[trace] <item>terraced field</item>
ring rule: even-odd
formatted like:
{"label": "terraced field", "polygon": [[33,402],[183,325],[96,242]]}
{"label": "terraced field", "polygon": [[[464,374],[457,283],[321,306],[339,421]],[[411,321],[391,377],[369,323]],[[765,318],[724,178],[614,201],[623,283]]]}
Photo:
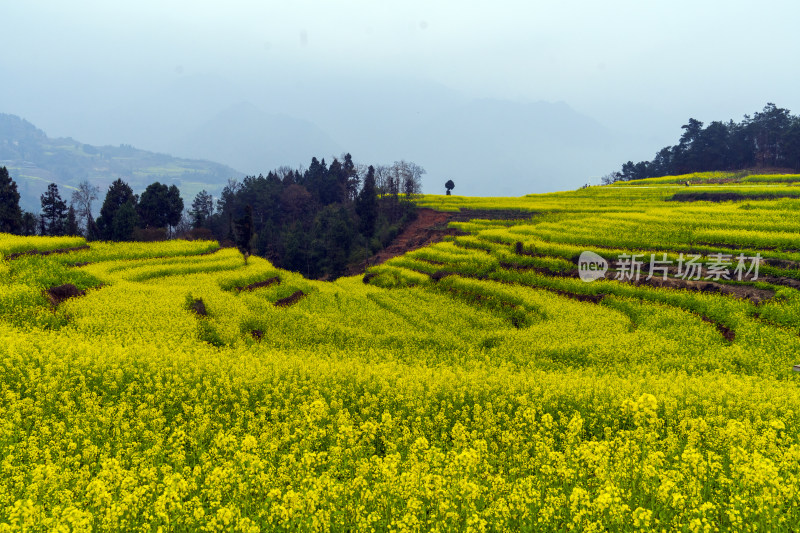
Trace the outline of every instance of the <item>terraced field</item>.
{"label": "terraced field", "polygon": [[[800,521],[800,383],[792,368],[800,360],[800,209],[793,178],[715,174],[674,177],[513,199],[425,196],[418,203],[445,211],[474,209],[524,213],[528,218],[451,222],[461,233],[335,282],[310,281],[253,257],[246,266],[238,252],[207,241],[122,244],[0,236],[0,386],[0,530],[235,531],[463,531],[650,531],[792,531]],[[603,278],[586,282],[582,253],[592,252],[609,267]],[[697,201],[699,192],[723,201]]]}

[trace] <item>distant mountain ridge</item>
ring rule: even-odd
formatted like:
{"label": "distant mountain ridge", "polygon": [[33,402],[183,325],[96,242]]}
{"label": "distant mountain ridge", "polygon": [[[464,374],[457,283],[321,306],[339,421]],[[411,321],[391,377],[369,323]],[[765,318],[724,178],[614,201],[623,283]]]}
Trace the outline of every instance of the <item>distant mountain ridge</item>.
{"label": "distant mountain ridge", "polygon": [[422,161],[430,174],[438,176],[441,184],[438,193],[444,193],[444,178],[452,178],[456,183],[455,195],[466,189],[474,196],[514,196],[526,191],[518,185],[525,182],[527,192],[564,189],[577,183],[581,186],[613,163],[614,146],[620,142],[613,132],[591,118],[576,111],[563,102],[552,103],[544,102],[523,103],[491,99],[475,99],[435,115],[419,126],[418,133],[403,142]]}
{"label": "distant mountain ridge", "polygon": [[415,162],[427,170],[422,180],[424,192],[443,193],[446,180],[455,180],[455,194],[495,196],[516,195],[580,187],[618,167],[620,159],[636,152],[644,142],[637,131],[615,131],[565,102],[521,101],[499,98],[476,98],[427,80],[399,77],[390,78],[350,72],[331,75],[320,73],[308,78],[277,76],[266,85],[212,75],[187,75],[127,101],[122,100],[112,109],[97,109],[87,113],[84,122],[58,126],[66,136],[78,132],[97,143],[133,142],[136,146],[189,158],[205,158],[226,164],[248,174],[265,173],[279,166],[307,166],[312,156],[327,160],[348,151],[359,164],[385,164],[402,159]]}
{"label": "distant mountain ridge", "polygon": [[196,193],[203,189],[213,193],[218,192],[230,178],[239,178],[244,175],[233,168],[211,161],[178,158],[168,155],[137,149],[129,145],[111,146],[94,146],[82,143],[71,138],[50,138],[41,130],[29,122],[15,115],[0,113],[0,166],[6,166],[16,182],[21,196],[21,205],[25,209],[38,213],[40,206],[40,196],[51,182],[56,183],[62,191],[62,197],[69,199],[69,190],[85,180],[99,187],[103,196],[113,180],[120,178],[127,182],[137,193],[142,191],[151,183],[157,181],[178,187],[186,203],[190,202]]}
{"label": "distant mountain ridge", "polygon": [[177,141],[168,145],[170,152],[192,157],[209,158],[236,166],[248,174],[266,173],[270,170],[285,165],[295,168],[309,164],[313,157],[327,157],[344,153],[345,149],[314,123],[282,114],[268,113],[249,102],[243,101],[225,109]]}
{"label": "distant mountain ridge", "polygon": [[[601,175],[618,166],[622,153],[629,153],[638,140],[634,132],[616,132],[564,102],[522,102],[499,99],[472,99],[436,85],[401,80],[342,83],[296,85],[285,82],[251,91],[232,89],[227,93],[225,80],[192,78],[108,112],[87,112],[82,123],[74,123],[61,134],[72,135],[73,129],[98,143],[132,141],[137,145],[160,153],[145,152],[126,145],[100,148],[84,145],[70,138],[54,140],[19,118],[0,115],[0,159],[14,159],[8,167],[23,189],[24,204],[38,208],[38,198],[50,180],[70,187],[83,179],[96,180],[103,191],[116,176],[127,180],[138,193],[155,180],[177,185],[188,202],[203,188],[216,195],[228,179],[263,173],[284,165],[294,168],[308,165],[312,157],[330,159],[348,151],[357,163],[378,165],[404,159],[424,167],[423,192],[442,194],[446,180],[455,180],[455,194],[483,196],[509,196],[579,187],[588,182],[599,183]],[[33,159],[8,142],[27,138],[23,144],[38,147]],[[162,155],[175,154],[185,159]]]}

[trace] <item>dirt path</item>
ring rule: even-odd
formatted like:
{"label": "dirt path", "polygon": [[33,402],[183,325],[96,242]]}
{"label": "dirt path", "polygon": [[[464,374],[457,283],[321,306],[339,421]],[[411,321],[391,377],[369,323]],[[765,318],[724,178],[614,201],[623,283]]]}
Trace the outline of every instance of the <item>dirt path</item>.
{"label": "dirt path", "polygon": [[82,245],[84,246],[56,249],[43,251],[37,250],[32,250],[21,252],[12,253],[3,257],[7,261],[11,261],[24,256],[43,255],[41,256],[56,254],[63,254],[90,249],[89,245]]}
{"label": "dirt path", "polygon": [[[415,249],[441,241],[445,235],[457,235],[463,233],[455,229],[448,228],[447,224],[454,218],[455,213],[440,212],[429,208],[419,208],[417,218],[412,222],[392,241],[390,245],[368,259],[367,264],[371,266],[380,264],[394,257],[402,255]],[[363,262],[359,265],[352,265],[347,275],[357,275],[363,273],[365,269]]]}
{"label": "dirt path", "polygon": [[[525,219],[535,216],[534,212],[514,210],[477,210],[463,209],[459,212],[442,212],[427,208],[417,208],[418,215],[392,242],[388,247],[369,258],[367,265],[372,266],[380,264],[392,258],[431,244],[441,241],[446,235],[468,235],[462,231],[447,227],[450,221],[467,221],[478,218],[512,220]],[[364,273],[366,266],[362,263],[350,267],[346,275],[356,275]]]}

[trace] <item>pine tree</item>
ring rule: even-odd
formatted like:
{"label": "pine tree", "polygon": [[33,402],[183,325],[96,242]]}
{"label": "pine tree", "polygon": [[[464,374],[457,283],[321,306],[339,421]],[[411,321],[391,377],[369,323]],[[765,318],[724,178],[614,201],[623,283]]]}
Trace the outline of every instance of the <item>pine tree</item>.
{"label": "pine tree", "polygon": [[0,232],[11,233],[16,233],[21,230],[22,214],[19,203],[20,197],[16,184],[10,176],[6,167],[0,167]]}
{"label": "pine tree", "polygon": [[42,235],[59,236],[64,235],[67,215],[67,205],[62,199],[59,192],[58,187],[55,183],[50,183],[46,192],[41,196],[42,224]]}
{"label": "pine tree", "polygon": [[237,247],[244,257],[245,265],[247,265],[248,259],[252,252],[252,246],[254,234],[253,231],[253,224],[252,207],[248,204],[245,209],[245,216],[235,222],[235,241]]}
{"label": "pine tree", "polygon": [[356,212],[359,217],[359,231],[369,240],[374,233],[376,223],[378,215],[378,203],[375,178],[375,171],[373,166],[370,166],[361,191],[358,196],[356,204]]}
{"label": "pine tree", "polygon": [[356,199],[359,191],[360,179],[354,162],[350,153],[344,155],[343,169],[347,179],[347,200],[352,201]]}
{"label": "pine tree", "polygon": [[35,214],[24,210],[22,217],[21,229],[20,233],[25,236],[31,236],[36,235],[37,231],[38,222],[37,218]]}
{"label": "pine tree", "polygon": [[202,190],[197,195],[192,203],[191,209],[189,212],[192,222],[193,228],[207,227],[208,224],[213,213],[213,198],[206,190]]}
{"label": "pine tree", "polygon": [[70,236],[79,236],[81,232],[78,222],[75,208],[71,204],[68,209],[65,224],[64,234]]}

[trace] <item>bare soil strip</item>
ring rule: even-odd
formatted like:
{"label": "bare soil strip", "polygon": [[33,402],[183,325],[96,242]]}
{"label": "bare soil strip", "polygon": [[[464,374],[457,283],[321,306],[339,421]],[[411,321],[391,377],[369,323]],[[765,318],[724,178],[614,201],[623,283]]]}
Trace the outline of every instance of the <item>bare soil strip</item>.
{"label": "bare soil strip", "polygon": [[291,295],[285,298],[279,299],[273,304],[278,307],[287,307],[293,305],[306,295],[303,291],[297,290]]}
{"label": "bare soil strip", "polygon": [[668,201],[687,202],[703,201],[714,202],[755,200],[763,200],[787,198],[796,198],[800,196],[800,192],[794,191],[778,192],[771,194],[764,193],[730,192],[693,192],[680,192],[673,195]]}
{"label": "bare soil strip", "polygon": [[717,329],[720,333],[727,341],[732,342],[735,340],[735,331],[720,323],[713,320],[706,316],[701,316],[702,320],[709,323],[714,324]]}
{"label": "bare soil strip", "polygon": [[24,256],[41,255],[61,254],[85,250],[90,248],[87,244],[79,247],[65,248],[44,251],[36,250],[29,250],[29,251],[13,253],[5,256],[4,260],[10,261]]}
{"label": "bare soil strip", "polygon": [[[440,241],[447,235],[463,234],[455,229],[447,228],[447,224],[452,220],[453,213],[442,212],[427,208],[420,208],[416,219],[407,225],[399,235],[394,239],[390,245],[373,256],[367,262],[369,266],[377,265],[408,252]],[[358,266],[353,274],[364,272],[363,266]]]}
{"label": "bare soil strip", "polygon": [[270,286],[274,284],[280,283],[280,278],[277,276],[275,276],[259,282],[258,282],[242,287],[234,287],[238,292],[247,291],[252,291],[256,289]]}
{"label": "bare soil strip", "polygon": [[[423,247],[442,241],[445,236],[468,235],[463,232],[454,228],[447,228],[449,222],[457,221],[461,222],[476,219],[511,220],[521,220],[530,218],[537,213],[515,210],[472,210],[464,209],[459,212],[446,212],[438,211],[428,208],[419,208],[417,218],[406,226],[390,245],[367,260],[367,266],[373,266],[381,264],[392,258]],[[346,275],[357,275],[364,272],[364,264],[351,267]]]}

